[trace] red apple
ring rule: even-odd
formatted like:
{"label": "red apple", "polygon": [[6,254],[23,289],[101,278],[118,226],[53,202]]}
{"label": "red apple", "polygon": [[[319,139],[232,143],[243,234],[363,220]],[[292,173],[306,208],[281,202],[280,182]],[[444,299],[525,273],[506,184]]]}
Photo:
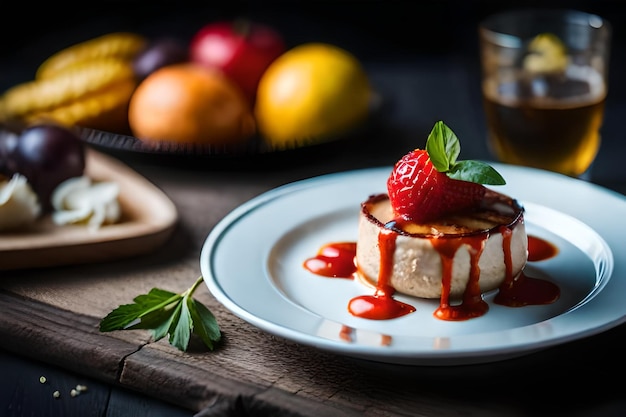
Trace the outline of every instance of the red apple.
{"label": "red apple", "polygon": [[260,23],[243,20],[223,21],[210,23],[202,27],[192,38],[190,44],[190,57],[191,61],[213,68],[217,67],[240,86],[242,90],[252,103],[256,96],[256,91],[260,78],[271,62],[286,50],[285,43],[280,33],[271,27]]}

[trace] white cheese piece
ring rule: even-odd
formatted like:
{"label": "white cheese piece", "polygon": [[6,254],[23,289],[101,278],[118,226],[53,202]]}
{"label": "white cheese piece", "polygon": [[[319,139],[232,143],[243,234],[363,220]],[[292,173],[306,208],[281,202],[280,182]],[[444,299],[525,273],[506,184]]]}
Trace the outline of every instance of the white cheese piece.
{"label": "white cheese piece", "polygon": [[6,181],[0,181],[0,231],[13,230],[31,223],[35,221],[41,213],[41,207],[37,196],[28,182],[26,177],[20,174],[14,174],[10,180]]}
{"label": "white cheese piece", "polygon": [[51,217],[56,225],[75,224],[86,224],[91,230],[98,230],[102,225],[116,223],[121,218],[121,211],[118,199],[119,193],[119,185],[113,182],[93,182],[88,176],[82,176],[69,179],[61,183],[53,192],[51,199],[54,210]]}

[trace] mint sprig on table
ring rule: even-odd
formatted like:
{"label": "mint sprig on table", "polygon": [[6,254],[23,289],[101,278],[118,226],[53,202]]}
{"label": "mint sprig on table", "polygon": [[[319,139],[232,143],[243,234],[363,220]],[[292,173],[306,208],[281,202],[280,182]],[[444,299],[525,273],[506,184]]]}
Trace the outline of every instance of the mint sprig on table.
{"label": "mint sprig on table", "polygon": [[213,350],[216,344],[221,338],[221,333],[215,317],[207,307],[191,297],[199,285],[204,279],[200,276],[193,285],[183,293],[178,294],[165,290],[154,288],[146,294],[139,295],[133,299],[133,304],[120,305],[101,320],[99,329],[102,333],[117,330],[146,329],[151,330],[153,339],[157,341],[169,335],[169,343],[182,351],[186,351],[192,334],[196,334],[209,349]]}
{"label": "mint sprig on table", "polygon": [[501,185],[507,184],[504,178],[492,167],[484,162],[472,160],[467,160],[457,161],[460,151],[460,144],[459,140],[453,131],[446,125],[442,121],[438,121],[433,128],[426,142],[426,150],[432,163],[439,172],[444,173],[449,177],[453,179],[468,181],[480,184]]}

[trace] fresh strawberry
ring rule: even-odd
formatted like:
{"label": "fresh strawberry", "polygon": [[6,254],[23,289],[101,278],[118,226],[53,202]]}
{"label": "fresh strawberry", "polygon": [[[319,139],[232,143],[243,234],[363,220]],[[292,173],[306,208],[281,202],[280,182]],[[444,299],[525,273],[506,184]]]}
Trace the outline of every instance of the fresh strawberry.
{"label": "fresh strawberry", "polygon": [[450,214],[471,210],[479,206],[487,189],[481,184],[505,184],[504,179],[489,165],[476,161],[455,161],[461,149],[456,135],[442,122],[437,122],[427,140],[426,150],[416,149],[410,152],[397,161],[387,181],[387,187],[392,207],[396,216],[419,223],[432,221]]}
{"label": "fresh strawberry", "polygon": [[431,221],[449,214],[466,210],[479,206],[485,192],[485,187],[480,184],[464,181],[451,179],[444,173],[438,172],[430,159],[426,150],[416,149],[406,155],[396,163],[387,183],[390,200],[395,214],[412,221],[419,223]]}

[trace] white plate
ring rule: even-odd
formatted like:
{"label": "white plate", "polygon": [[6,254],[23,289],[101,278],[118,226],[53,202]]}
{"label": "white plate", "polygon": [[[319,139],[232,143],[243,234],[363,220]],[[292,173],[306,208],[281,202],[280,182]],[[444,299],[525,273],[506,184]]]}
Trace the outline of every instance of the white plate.
{"label": "white plate", "polygon": [[[347,310],[348,301],[357,295],[372,294],[372,290],[355,280],[322,277],[312,274],[302,266],[325,243],[356,240],[360,203],[370,195],[386,191],[386,180],[392,168],[387,167],[332,174],[292,183],[267,192],[245,203],[226,216],[207,237],[201,255],[201,270],[210,292],[231,312],[255,326],[274,335],[327,351],[359,358],[391,363],[419,365],[452,365],[490,362],[518,356],[601,332],[618,325],[626,320],[626,261],[620,252],[626,232],[626,199],[621,195],[586,182],[543,171],[493,163],[508,183],[495,189],[519,200],[526,209],[525,219],[528,234],[546,239],[559,247],[558,255],[548,260],[527,264],[528,275],[549,279],[561,288],[561,298],[551,305],[510,308],[491,303],[494,294],[485,295],[491,309],[484,316],[461,322],[441,321],[432,316],[439,301],[393,296],[416,307],[416,312],[393,320],[370,320],[354,317]],[[345,339],[345,330],[350,330],[351,341]]]}

